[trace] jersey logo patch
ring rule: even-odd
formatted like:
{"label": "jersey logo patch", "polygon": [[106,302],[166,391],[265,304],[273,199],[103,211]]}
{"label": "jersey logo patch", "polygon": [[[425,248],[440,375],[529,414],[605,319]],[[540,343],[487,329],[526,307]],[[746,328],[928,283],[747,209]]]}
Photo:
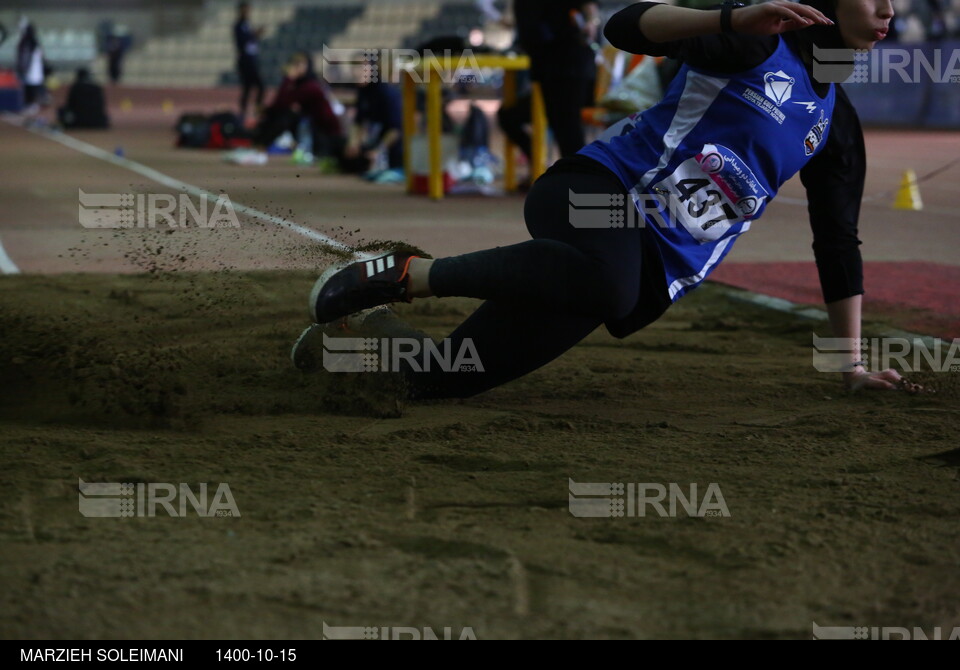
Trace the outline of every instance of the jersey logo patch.
{"label": "jersey logo patch", "polygon": [[805,152],[806,156],[811,156],[816,151],[822,140],[829,121],[822,109],[818,121],[808,133],[804,142]]}
{"label": "jersey logo patch", "polygon": [[764,75],[765,89],[765,95],[776,103],[778,107],[791,98],[792,90],[795,80],[781,70],[774,73],[769,72]]}
{"label": "jersey logo patch", "polygon": [[811,102],[793,101],[793,104],[800,105],[804,105],[808,113],[812,114],[816,111],[817,107],[817,103],[810,101]]}

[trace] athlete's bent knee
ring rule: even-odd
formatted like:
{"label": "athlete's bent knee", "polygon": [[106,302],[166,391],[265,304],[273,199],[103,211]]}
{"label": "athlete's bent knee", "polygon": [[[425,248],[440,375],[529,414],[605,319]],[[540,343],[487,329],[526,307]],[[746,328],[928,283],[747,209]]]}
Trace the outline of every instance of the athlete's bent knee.
{"label": "athlete's bent knee", "polygon": [[630,275],[626,276],[601,269],[596,292],[599,315],[606,320],[615,320],[624,318],[633,312],[639,299],[639,278],[634,279]]}

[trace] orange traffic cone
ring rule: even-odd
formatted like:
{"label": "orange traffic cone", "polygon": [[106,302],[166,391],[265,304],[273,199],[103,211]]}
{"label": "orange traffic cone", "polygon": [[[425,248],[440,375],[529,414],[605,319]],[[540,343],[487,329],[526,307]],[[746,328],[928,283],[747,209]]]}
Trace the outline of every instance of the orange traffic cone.
{"label": "orange traffic cone", "polygon": [[917,211],[922,210],[923,206],[918,186],[916,174],[914,170],[910,169],[904,172],[902,179],[893,204],[893,209],[910,210]]}

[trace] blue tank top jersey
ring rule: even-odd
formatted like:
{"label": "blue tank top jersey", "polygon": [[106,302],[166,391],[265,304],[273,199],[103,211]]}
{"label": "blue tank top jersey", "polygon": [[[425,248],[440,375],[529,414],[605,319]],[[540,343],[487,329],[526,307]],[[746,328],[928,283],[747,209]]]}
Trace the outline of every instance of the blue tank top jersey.
{"label": "blue tank top jersey", "polygon": [[659,105],[626,119],[608,129],[598,140],[579,151],[613,171],[630,192],[648,240],[655,242],[663,260],[670,299],[675,301],[700,284],[729,252],[735,239],[749,229],[781,187],[820,151],[827,139],[836,96],[832,84],[825,99],[816,94],[801,59],[782,37],[775,52],[758,67],[732,74],[716,74],[684,64]]}

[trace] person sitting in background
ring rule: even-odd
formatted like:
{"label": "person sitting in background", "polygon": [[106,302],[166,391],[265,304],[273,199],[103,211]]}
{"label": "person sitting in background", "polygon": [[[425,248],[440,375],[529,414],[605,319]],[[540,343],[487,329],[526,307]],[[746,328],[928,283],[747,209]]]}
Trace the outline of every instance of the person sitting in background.
{"label": "person sitting in background", "polygon": [[308,54],[296,53],[284,65],[284,78],[271,103],[265,110],[254,132],[253,149],[242,149],[228,154],[227,160],[245,165],[261,165],[267,162],[267,150],[285,131],[295,135],[302,118],[309,119],[313,140],[313,153],[319,156],[338,159],[343,153],[346,141],[340,119],[334,108],[334,100],[329,90],[313,72]]}
{"label": "person sitting in background", "polygon": [[307,52],[300,52],[292,57],[305,64],[305,70],[301,76],[302,82],[298,88],[300,99],[297,104],[301,107],[302,117],[301,124],[306,121],[310,138],[307,158],[294,162],[311,163],[316,158],[322,171],[330,173],[338,173],[346,144],[346,138],[344,118],[346,110],[344,106],[338,99],[327,82],[316,72],[311,54]]}
{"label": "person sitting in background", "polygon": [[342,165],[345,172],[364,175],[368,180],[378,183],[399,183],[404,181],[404,163],[402,133],[402,108],[401,95],[398,87],[381,81],[371,82],[368,77],[361,74],[358,78],[359,84],[356,101],[356,113],[351,127]]}
{"label": "person sitting in background", "polygon": [[76,78],[69,90],[66,104],[58,109],[58,119],[63,128],[69,129],[76,128],[103,129],[109,127],[109,120],[106,110],[106,106],[103,88],[92,81],[89,71],[85,68],[79,68],[76,72]]}

